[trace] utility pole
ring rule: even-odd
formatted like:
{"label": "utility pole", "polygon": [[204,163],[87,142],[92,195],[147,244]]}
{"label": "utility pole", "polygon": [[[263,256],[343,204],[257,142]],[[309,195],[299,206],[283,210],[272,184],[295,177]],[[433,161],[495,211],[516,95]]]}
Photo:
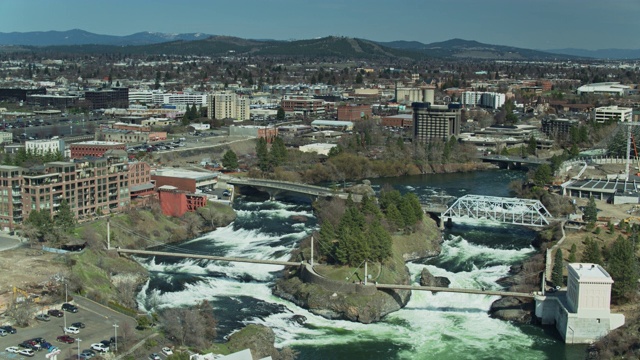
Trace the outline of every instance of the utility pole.
{"label": "utility pole", "polygon": [[120,327],[116,324],[118,323],[114,323],[113,328],[114,326],[115,336],[114,338],[115,342],[115,352],[119,351],[118,350],[117,341],[118,340],[117,337],[117,328]]}
{"label": "utility pole", "polygon": [[110,219],[108,216],[107,221],[107,250],[110,250]]}
{"label": "utility pole", "polygon": [[312,268],[314,265],[314,238],[315,237],[311,236],[311,253],[310,264]]}
{"label": "utility pole", "polygon": [[367,285],[368,275],[368,268],[367,264],[368,265],[366,260],[365,259],[364,270],[364,285]]}

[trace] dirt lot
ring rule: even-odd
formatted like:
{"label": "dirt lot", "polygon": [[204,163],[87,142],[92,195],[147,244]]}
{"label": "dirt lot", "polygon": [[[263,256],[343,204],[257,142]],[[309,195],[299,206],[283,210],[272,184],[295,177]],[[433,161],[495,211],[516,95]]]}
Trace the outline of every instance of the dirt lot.
{"label": "dirt lot", "polygon": [[42,291],[43,285],[47,284],[57,274],[64,274],[66,270],[64,263],[55,260],[59,255],[31,249],[27,246],[4,251],[0,255],[0,312],[4,310],[4,305],[10,302],[13,296],[13,285],[28,292],[38,294]]}

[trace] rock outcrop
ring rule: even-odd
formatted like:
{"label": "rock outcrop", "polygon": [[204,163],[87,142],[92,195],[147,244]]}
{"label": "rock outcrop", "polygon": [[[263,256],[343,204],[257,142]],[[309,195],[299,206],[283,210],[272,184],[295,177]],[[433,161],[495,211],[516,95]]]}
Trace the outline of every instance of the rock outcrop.
{"label": "rock outcrop", "polygon": [[420,282],[420,286],[449,287],[450,281],[447,277],[435,276],[430,273],[426,267],[421,271]]}
{"label": "rock outcrop", "polygon": [[534,304],[530,299],[524,300],[513,297],[504,297],[492,303],[489,313],[492,317],[504,320],[526,324],[531,323],[533,316],[534,308]]}

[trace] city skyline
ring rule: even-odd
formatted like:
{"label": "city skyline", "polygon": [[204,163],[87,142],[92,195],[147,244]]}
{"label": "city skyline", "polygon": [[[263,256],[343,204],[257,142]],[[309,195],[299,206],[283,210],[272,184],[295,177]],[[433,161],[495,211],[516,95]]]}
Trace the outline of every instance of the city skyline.
{"label": "city skyline", "polygon": [[165,33],[201,33],[255,39],[272,39],[277,40],[308,39],[335,35],[382,41],[406,40],[429,43],[458,38],[491,44],[543,50],[564,48],[599,49],[640,49],[640,39],[633,36],[635,20],[640,14],[640,3],[636,0],[618,0],[614,2],[604,2],[597,0],[540,0],[533,3],[509,0],[489,0],[482,2],[471,0],[460,0],[456,2],[437,0],[426,2],[415,0],[354,0],[350,1],[326,0],[322,2],[306,3],[294,0],[245,0],[221,3],[204,0],[169,1],[115,0],[107,2],[90,2],[75,0],[56,2],[45,0],[3,0],[0,4],[0,33],[80,29],[98,34],[111,35],[127,35],[145,31]]}

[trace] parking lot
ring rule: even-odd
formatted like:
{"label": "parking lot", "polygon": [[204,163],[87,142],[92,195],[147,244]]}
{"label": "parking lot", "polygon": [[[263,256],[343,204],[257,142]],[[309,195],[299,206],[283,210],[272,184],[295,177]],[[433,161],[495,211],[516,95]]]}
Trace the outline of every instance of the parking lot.
{"label": "parking lot", "polygon": [[[61,350],[58,359],[65,359],[78,352],[78,343],[80,351],[90,348],[91,344],[104,340],[108,340],[115,335],[114,323],[119,326],[118,338],[122,338],[123,333],[122,326],[130,326],[130,330],[136,327],[136,320],[80,297],[76,297],[74,302],[80,310],[76,313],[65,312],[65,317],[52,317],[49,322],[32,321],[30,326],[26,328],[16,327],[17,332],[0,338],[0,359],[20,359],[24,357],[4,351],[8,346],[16,346],[25,340],[41,337]],[[67,327],[76,322],[83,322],[86,327],[77,334],[71,336],[82,341],[71,344],[62,343],[56,340],[57,336],[64,335],[63,329],[66,318]],[[43,350],[36,353],[36,358],[43,358],[47,350]],[[59,306],[45,308],[44,312],[51,308],[61,309]],[[3,324],[8,324],[7,320],[2,320]]]}

